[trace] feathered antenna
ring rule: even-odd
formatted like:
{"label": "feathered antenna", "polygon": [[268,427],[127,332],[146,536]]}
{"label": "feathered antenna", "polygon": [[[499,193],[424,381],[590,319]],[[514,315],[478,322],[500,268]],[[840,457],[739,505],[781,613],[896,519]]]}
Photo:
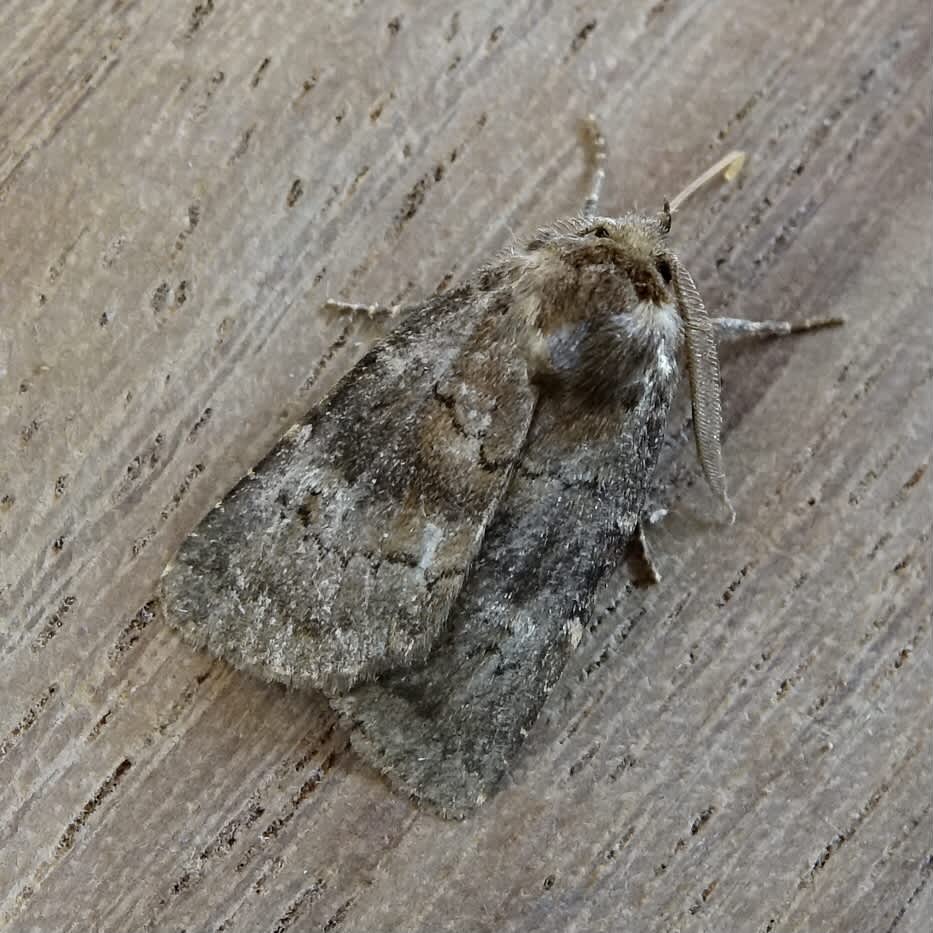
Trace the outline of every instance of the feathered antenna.
{"label": "feathered antenna", "polygon": [[714,329],[692,277],[675,255],[672,264],[674,288],[680,314],[683,320],[695,440],[701,468],[710,487],[729,511],[729,525],[735,520],[735,512],[727,493],[721,443],[722,418],[720,372],[718,353]]}
{"label": "feathered antenna", "polygon": [[[730,525],[735,519],[735,512],[727,493],[721,442],[722,418],[720,368],[714,328],[691,275],[674,255],[672,264],[673,283],[679,311],[683,320],[695,439],[699,461],[708,484],[728,510]],[[660,219],[663,228],[670,229],[671,216],[690,196],[721,173],[727,182],[733,180],[741,170],[746,160],[745,152],[736,150],[727,154],[687,185],[671,200],[665,203]]]}

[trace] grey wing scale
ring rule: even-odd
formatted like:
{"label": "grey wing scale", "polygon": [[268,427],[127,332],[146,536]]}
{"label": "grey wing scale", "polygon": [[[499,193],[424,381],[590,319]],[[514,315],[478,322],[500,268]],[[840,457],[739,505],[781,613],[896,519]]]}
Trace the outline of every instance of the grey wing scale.
{"label": "grey wing scale", "polygon": [[332,701],[353,727],[352,742],[360,754],[398,786],[454,818],[484,801],[505,773],[571,653],[588,618],[598,583],[622,558],[626,542],[635,531],[659,449],[670,404],[671,386],[653,383],[628,411],[616,406],[582,410],[566,397],[544,395],[538,402],[524,452],[443,635],[427,661],[413,669],[393,671]]}
{"label": "grey wing scale", "polygon": [[336,692],[385,669],[424,658],[444,624],[508,479],[531,418],[535,397],[512,341],[506,338],[508,300],[466,288],[429,301],[360,361],[350,376],[217,505],[185,543],[162,578],[162,593],[168,619],[188,638],[241,667],[278,682]]}

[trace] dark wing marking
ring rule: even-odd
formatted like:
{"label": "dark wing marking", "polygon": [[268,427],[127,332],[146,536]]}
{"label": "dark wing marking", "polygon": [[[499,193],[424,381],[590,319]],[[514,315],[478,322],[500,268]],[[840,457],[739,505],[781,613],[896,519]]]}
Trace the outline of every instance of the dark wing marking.
{"label": "dark wing marking", "polygon": [[168,619],[192,640],[237,665],[273,680],[335,692],[382,670],[423,660],[440,631],[500,498],[530,423],[535,394],[515,345],[509,295],[465,288],[430,300],[360,361],[322,404],[284,438],[251,474],[242,480],[186,541],[162,580]]}
{"label": "dark wing marking", "polygon": [[598,582],[616,566],[639,519],[663,435],[675,378],[647,381],[645,392],[628,410],[616,404],[581,408],[573,399],[546,394],[539,400],[523,453],[444,632],[427,661],[413,669],[394,671],[331,702],[353,724],[352,742],[363,758],[387,775],[391,782],[435,806],[446,816],[458,816],[485,799],[504,774],[560,674],[589,616]]}

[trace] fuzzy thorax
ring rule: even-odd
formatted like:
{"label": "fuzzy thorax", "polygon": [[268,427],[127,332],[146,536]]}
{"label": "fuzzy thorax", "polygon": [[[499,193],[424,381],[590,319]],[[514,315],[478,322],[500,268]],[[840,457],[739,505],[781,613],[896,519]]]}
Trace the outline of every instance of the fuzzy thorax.
{"label": "fuzzy thorax", "polygon": [[505,259],[520,311],[529,369],[538,381],[561,383],[564,388],[579,389],[608,399],[627,394],[650,378],[676,378],[678,353],[684,337],[672,282],[673,256],[664,241],[664,225],[655,218],[630,215],[620,218],[573,218],[539,231],[529,242],[514,249]]}

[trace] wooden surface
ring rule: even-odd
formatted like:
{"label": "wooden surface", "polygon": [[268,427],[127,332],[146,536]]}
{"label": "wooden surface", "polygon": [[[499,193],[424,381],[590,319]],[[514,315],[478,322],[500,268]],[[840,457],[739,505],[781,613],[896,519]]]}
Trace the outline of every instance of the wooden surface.
{"label": "wooden surface", "polygon": [[[931,796],[930,485],[931,132],[930,11],[926,0],[443,3],[11,0],[0,6],[0,419],[0,928],[18,931],[520,931],[922,931],[933,913]],[[419,297],[461,277],[516,233],[578,208],[584,171],[579,120],[590,109],[600,114],[611,150],[607,205],[652,209],[727,147],[752,154],[741,182],[707,191],[678,216],[673,237],[713,311],[759,317],[846,313],[846,329],[725,353],[726,455],[739,520],[729,530],[713,525],[680,406],[662,464],[671,514],[653,536],[665,581],[646,590],[616,580],[503,791],[466,823],[445,823],[394,794],[355,757],[323,700],[262,684],[184,645],[145,609],[165,562],[203,514],[346,369],[372,335],[318,311],[327,295],[369,301]]]}

